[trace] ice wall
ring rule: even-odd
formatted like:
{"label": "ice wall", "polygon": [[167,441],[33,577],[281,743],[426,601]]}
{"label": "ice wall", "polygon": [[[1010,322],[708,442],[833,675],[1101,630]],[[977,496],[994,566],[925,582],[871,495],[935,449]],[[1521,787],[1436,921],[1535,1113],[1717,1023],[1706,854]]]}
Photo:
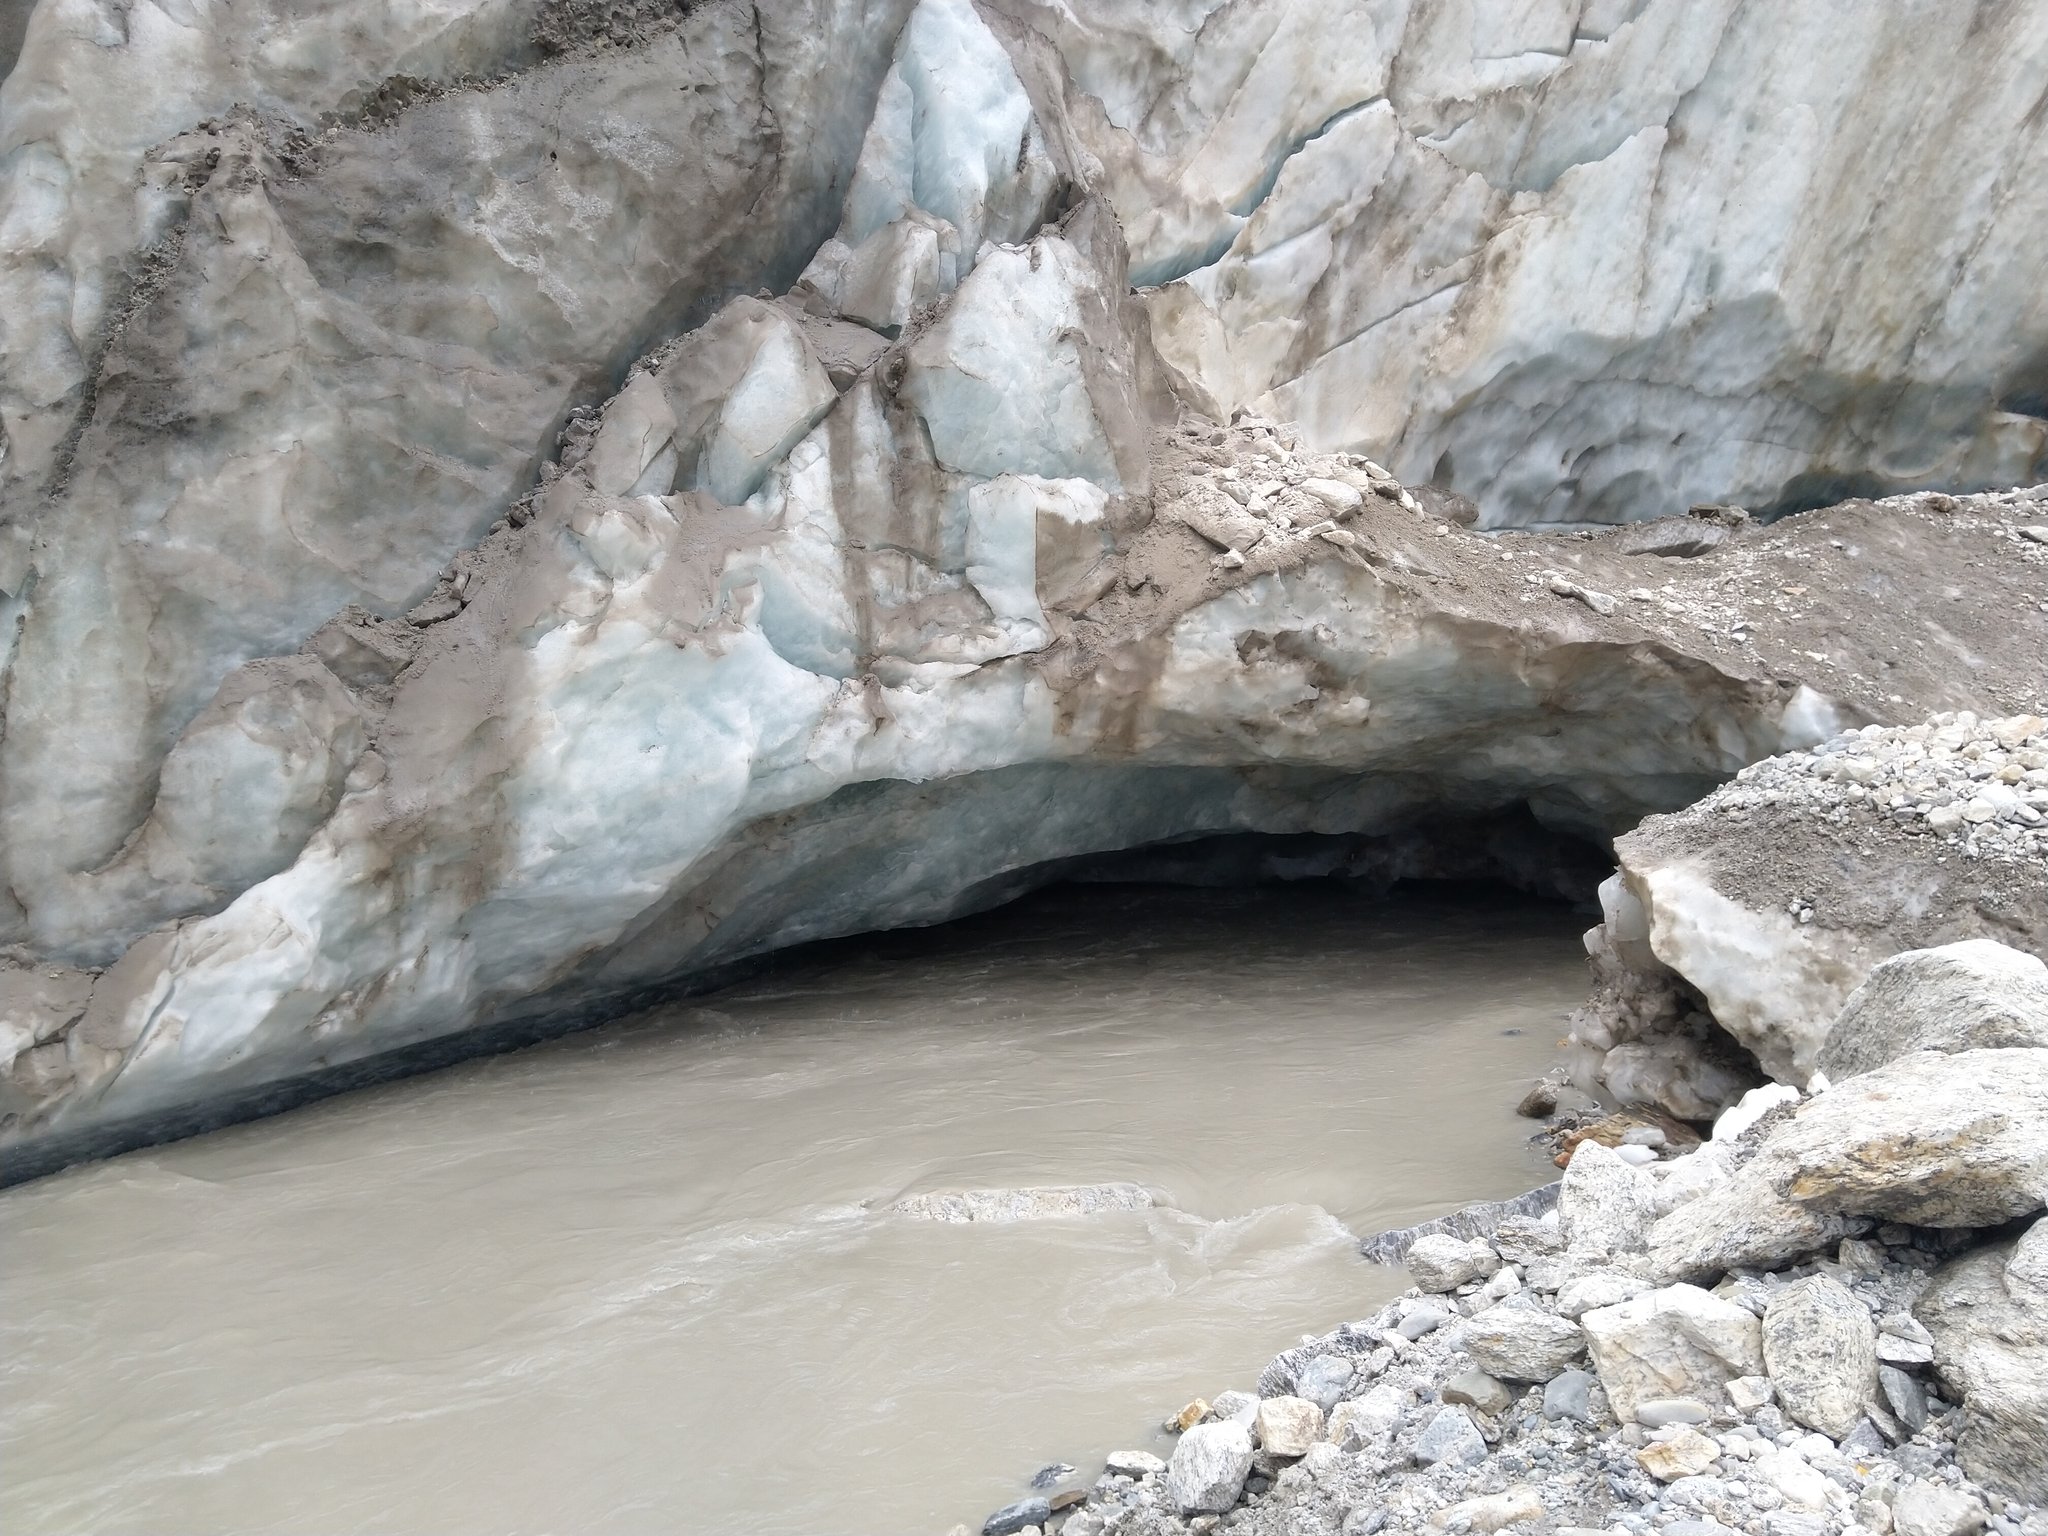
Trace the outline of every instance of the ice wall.
{"label": "ice wall", "polygon": [[6,717],[0,740],[0,1045],[18,1140],[129,1122],[537,1010],[571,1010],[799,937],[939,916],[1043,860],[1211,831],[1371,831],[1534,800],[1560,825],[1605,834],[1793,741],[1792,678],[1673,663],[1594,611],[1534,630],[1494,583],[1463,580],[1484,541],[1436,538],[1400,482],[1443,481],[1497,524],[1652,516],[1704,498],[1775,502],[1831,476],[1926,484],[2028,478],[2041,466],[2048,308],[2025,258],[2047,224],[2033,75],[2048,20],[2023,8],[1546,4],[1109,3],[832,0],[597,8],[548,0],[233,7],[43,0],[0,101],[0,650]]}

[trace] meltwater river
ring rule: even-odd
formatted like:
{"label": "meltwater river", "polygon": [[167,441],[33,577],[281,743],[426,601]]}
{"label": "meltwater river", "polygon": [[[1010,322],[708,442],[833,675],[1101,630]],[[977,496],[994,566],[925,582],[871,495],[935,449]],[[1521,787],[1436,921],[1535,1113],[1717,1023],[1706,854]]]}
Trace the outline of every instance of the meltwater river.
{"label": "meltwater river", "polygon": [[[0,1527],[12,1536],[230,1533],[935,1535],[1017,1497],[1039,1465],[1165,1445],[1156,1421],[1191,1397],[1249,1385],[1272,1352],[1369,1310],[1403,1281],[1356,1258],[1354,1238],[1554,1177],[1510,1107],[1547,1062],[1585,983],[1575,917],[1554,907],[1309,885],[1234,890],[1068,885],[947,928],[847,941],[798,954],[730,990],[574,1036],[0,1192]],[[945,1225],[885,1210],[909,1193],[1116,1180],[1153,1188],[1159,1208],[1021,1225]]]}

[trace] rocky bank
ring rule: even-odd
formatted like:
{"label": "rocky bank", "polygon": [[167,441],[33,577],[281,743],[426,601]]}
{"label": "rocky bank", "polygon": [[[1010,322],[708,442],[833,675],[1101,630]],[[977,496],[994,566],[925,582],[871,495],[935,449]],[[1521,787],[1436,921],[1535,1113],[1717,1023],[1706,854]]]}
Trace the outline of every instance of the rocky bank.
{"label": "rocky bank", "polygon": [[1549,1212],[1502,1206],[1380,1241],[1374,1251],[1400,1250],[1417,1285],[1374,1315],[1305,1341],[1272,1361],[1254,1386],[1188,1404],[1155,1450],[1117,1452],[1091,1484],[1073,1477],[986,1520],[984,1536],[1042,1528],[1077,1536],[1242,1532],[1271,1536],[1430,1531],[1788,1536],[2038,1536],[2048,1529],[2048,1049],[2048,966],[2001,945],[1972,940],[1887,961],[1834,1018],[1819,1047],[1840,1078],[1752,1090],[1718,1119],[1709,1140],[1683,1152],[1650,1127],[1611,1148],[1588,1138],[1573,1151]]}

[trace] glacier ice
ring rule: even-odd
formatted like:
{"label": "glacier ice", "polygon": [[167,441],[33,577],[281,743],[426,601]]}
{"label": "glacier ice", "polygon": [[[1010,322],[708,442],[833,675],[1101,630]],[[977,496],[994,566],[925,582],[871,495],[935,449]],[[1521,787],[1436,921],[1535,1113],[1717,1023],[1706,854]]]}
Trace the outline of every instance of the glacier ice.
{"label": "glacier ice", "polygon": [[1369,0],[1337,17],[1317,0],[816,0],[760,9],[712,3],[632,35],[538,47],[533,3],[447,0],[169,14],[42,0],[0,102],[0,592],[0,972],[7,1136],[50,1146],[521,1019],[568,1018],[782,944],[984,905],[1063,858],[1229,832],[1388,835],[1527,805],[1546,825],[1598,839],[1856,715],[1817,662],[1727,663],[1703,641],[1648,628],[1607,545],[1501,565],[1488,541],[1424,515],[1455,490],[1490,528],[1591,524],[1683,510],[1690,501],[1795,502],[1833,486],[2015,483],[2048,468],[2040,398],[2048,313],[2027,259],[2048,219],[2026,59],[2048,42],[2040,14],[1742,8],[1667,0]]}

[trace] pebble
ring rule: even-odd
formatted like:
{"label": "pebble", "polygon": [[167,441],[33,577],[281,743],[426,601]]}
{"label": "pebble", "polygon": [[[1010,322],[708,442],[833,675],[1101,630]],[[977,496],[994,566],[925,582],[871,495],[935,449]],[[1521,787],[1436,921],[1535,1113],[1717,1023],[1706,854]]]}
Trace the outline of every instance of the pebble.
{"label": "pebble", "polygon": [[1672,1425],[1696,1425],[1708,1422],[1713,1415],[1706,1404],[1690,1397],[1674,1397],[1639,1401],[1636,1410],[1636,1419],[1639,1424],[1651,1429]]}

